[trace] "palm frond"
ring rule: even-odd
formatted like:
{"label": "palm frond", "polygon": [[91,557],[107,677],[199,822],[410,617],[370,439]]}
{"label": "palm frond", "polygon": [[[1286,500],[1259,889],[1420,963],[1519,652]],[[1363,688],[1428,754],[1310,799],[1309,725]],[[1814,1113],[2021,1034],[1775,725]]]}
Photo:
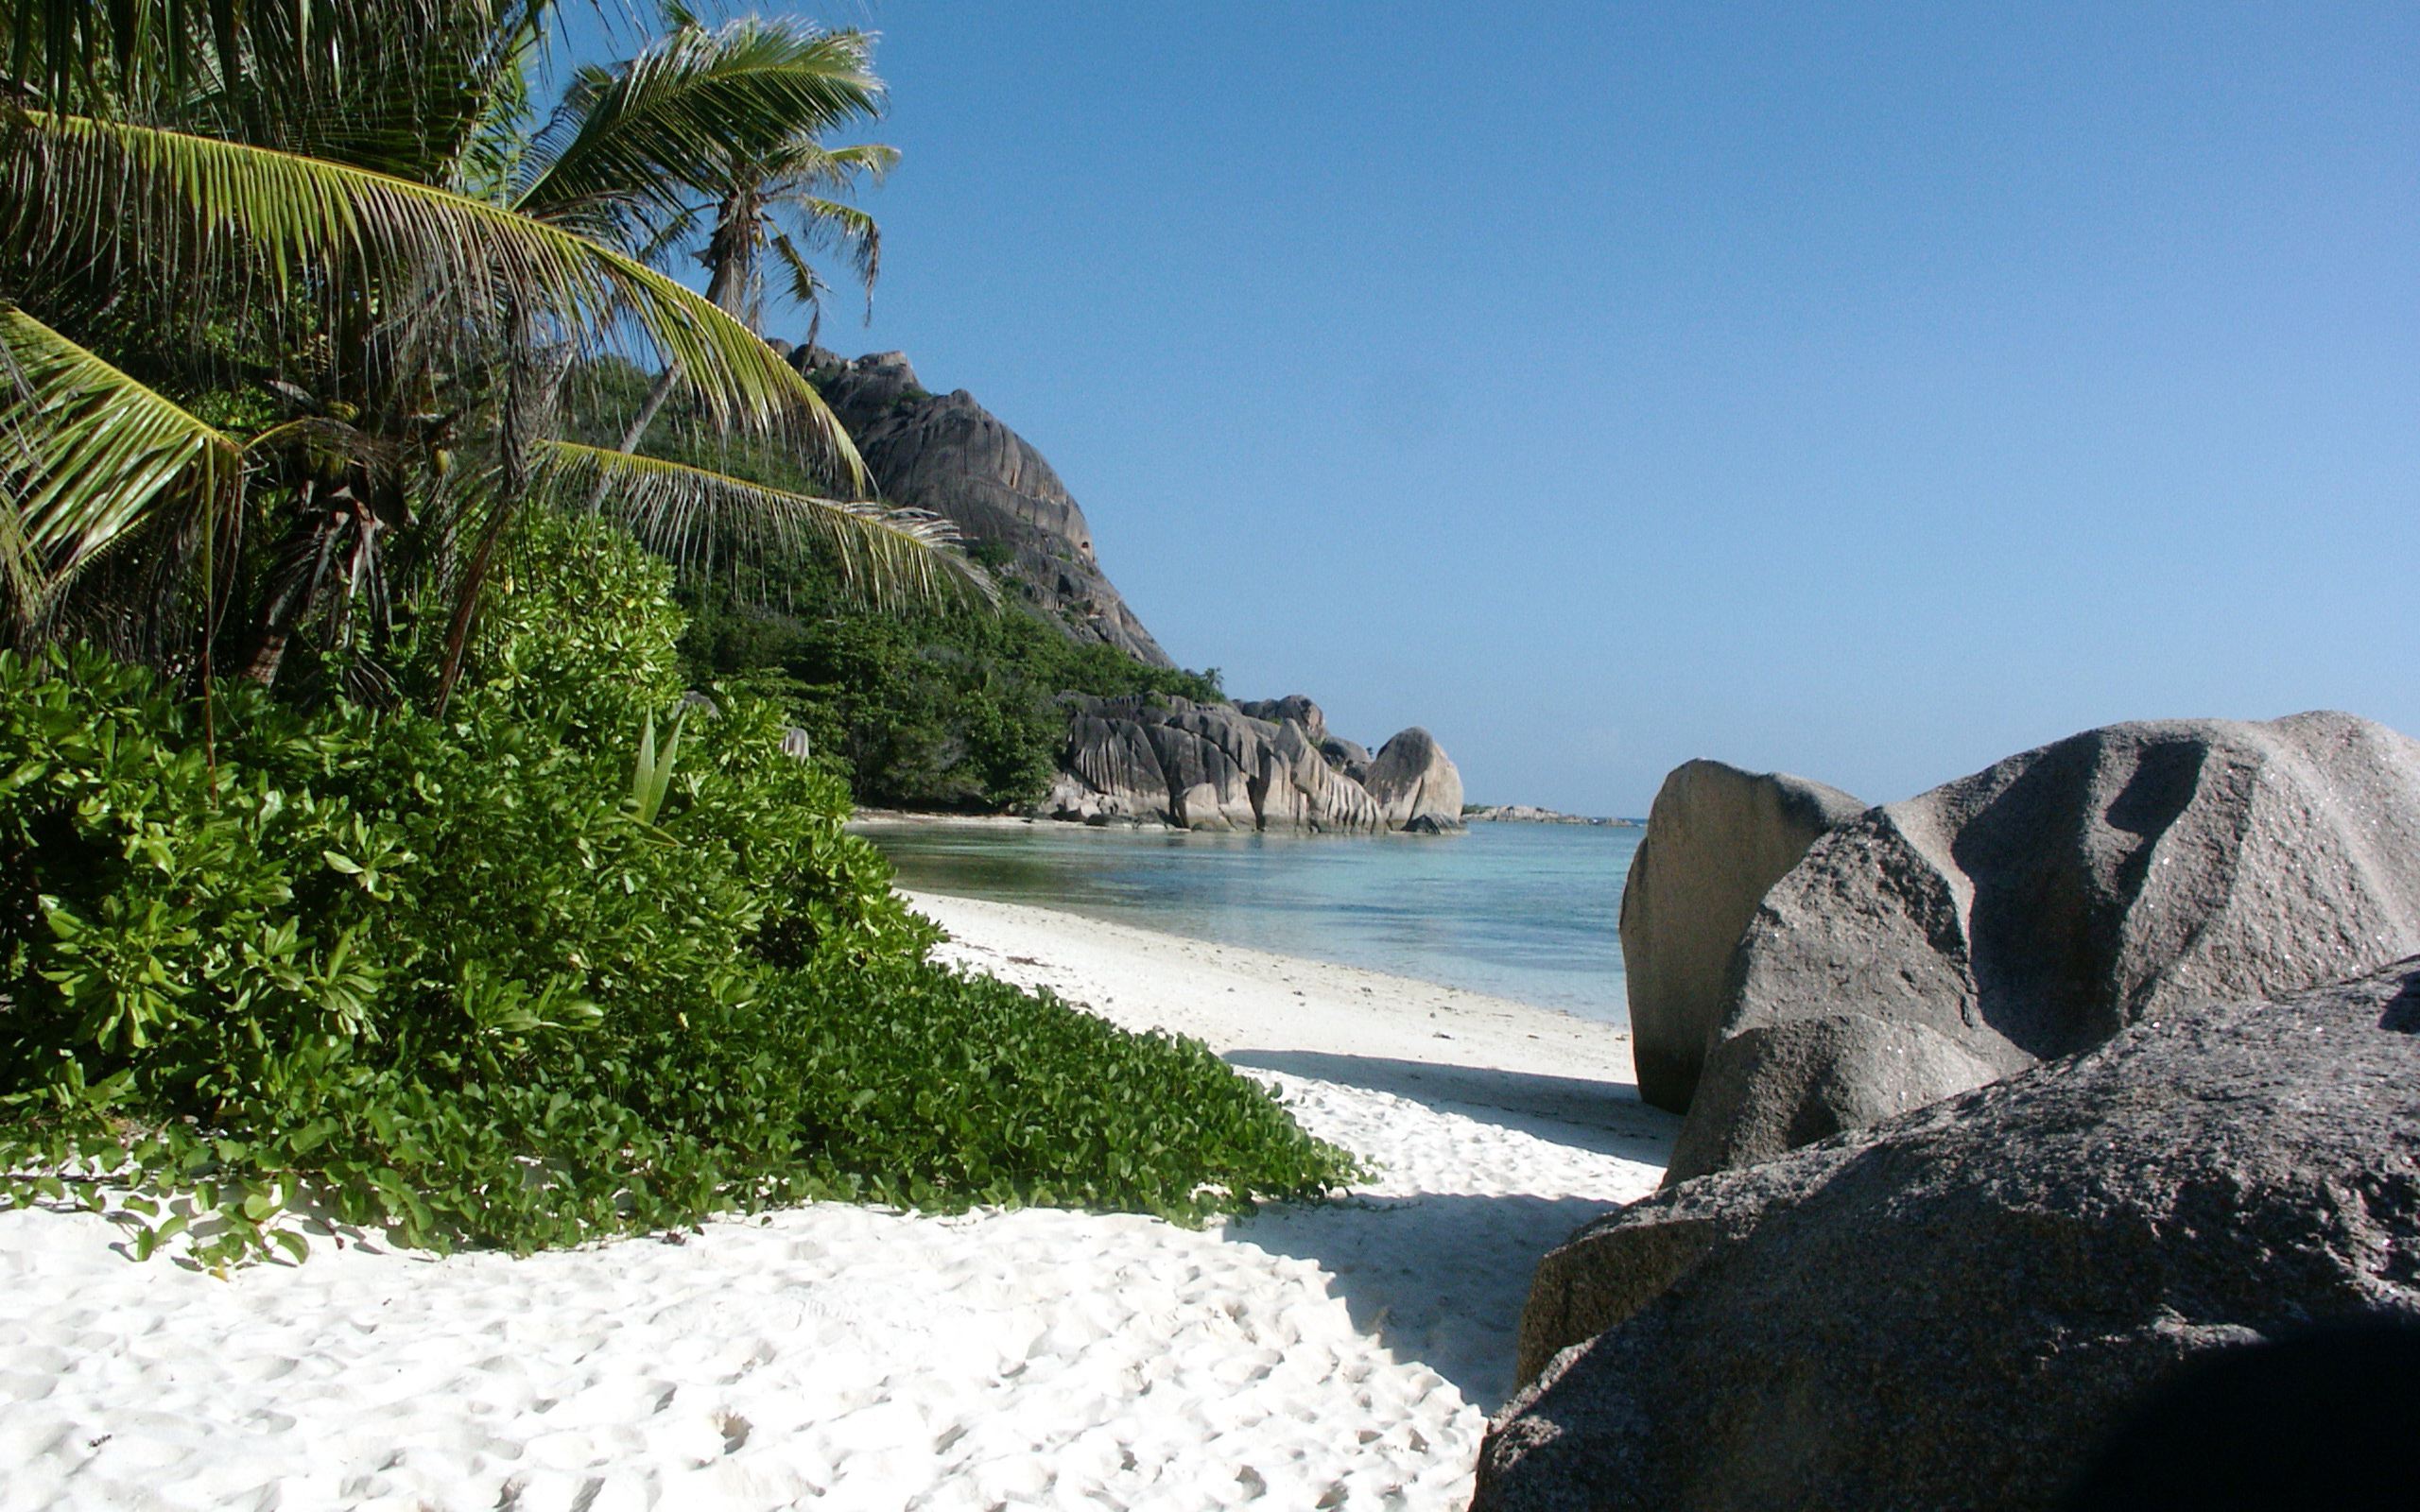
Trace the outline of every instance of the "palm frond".
{"label": "palm frond", "polygon": [[591,66],[578,71],[562,108],[535,146],[536,171],[514,203],[523,213],[590,228],[630,231],[631,217],[675,215],[689,194],[713,192],[719,166],[735,156],[750,157],[789,137],[824,130],[850,119],[879,115],[884,86],[870,71],[870,41],[859,31],[826,32],[803,23],[748,18],[714,30],[683,26],[614,70]]}
{"label": "palm frond", "polygon": [[16,112],[0,177],[0,248],[36,269],[89,279],[113,265],[142,266],[158,275],[209,280],[250,267],[282,297],[306,289],[368,301],[382,319],[430,318],[428,305],[442,306],[467,330],[493,326],[507,309],[550,319],[582,344],[609,340],[626,322],[645,335],[666,364],[676,364],[717,425],[761,433],[788,427],[818,440],[856,481],[865,478],[861,459],[813,387],[744,325],[692,291],[623,253],[514,211],[394,177],[275,149],[90,117]]}
{"label": "palm frond", "polygon": [[[871,215],[856,206],[810,195],[790,194],[772,197],[770,204],[788,213],[785,218],[797,228],[795,240],[813,249],[839,251],[847,258],[865,294],[867,318],[871,320],[873,286],[878,278],[881,259],[880,229]],[[782,236],[785,262],[795,264],[802,258],[789,234]]]}
{"label": "palm frond", "polygon": [[639,247],[636,254],[640,261],[651,266],[662,267],[681,245],[693,239],[706,222],[709,213],[708,208],[702,204],[686,206],[661,221]]}
{"label": "palm frond", "polygon": [[75,576],[113,544],[170,515],[226,518],[240,497],[245,463],[236,441],[14,305],[0,305],[0,350],[7,352],[8,380],[0,389],[0,511],[7,519],[0,544],[11,557],[8,575],[18,590],[20,617],[38,618],[44,600],[63,592]]}
{"label": "palm frond", "polygon": [[427,165],[450,162],[557,6],[557,0],[0,0],[1,68],[51,110],[183,127],[425,180]]}
{"label": "palm frond", "polygon": [[940,601],[971,596],[996,603],[997,590],[989,576],[959,549],[956,526],[930,512],[890,509],[875,504],[833,500],[778,490],[693,466],[570,442],[541,442],[537,489],[575,505],[601,497],[603,510],[678,567],[695,574],[709,567],[717,554],[761,559],[792,556],[813,543],[833,552],[848,586],[860,599],[884,609],[912,600]]}
{"label": "palm frond", "polygon": [[761,164],[769,178],[809,190],[838,191],[854,189],[861,183],[880,184],[901,161],[899,148],[880,144],[858,144],[828,148],[812,136],[796,136],[783,143]]}
{"label": "palm frond", "polygon": [[[829,286],[815,268],[805,259],[792,239],[787,234],[776,234],[769,240],[771,249],[789,275],[788,294],[796,303],[813,313],[819,329],[822,295],[829,292]],[[872,297],[870,285],[867,294],[870,317]]]}

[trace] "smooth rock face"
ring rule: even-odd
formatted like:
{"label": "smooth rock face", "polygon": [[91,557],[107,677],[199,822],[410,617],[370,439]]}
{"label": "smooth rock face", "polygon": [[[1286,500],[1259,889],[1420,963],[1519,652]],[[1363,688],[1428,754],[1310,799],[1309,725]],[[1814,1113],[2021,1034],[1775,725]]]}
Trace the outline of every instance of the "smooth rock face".
{"label": "smooth rock face", "polygon": [[1236,701],[1235,707],[1248,716],[1273,724],[1281,724],[1289,720],[1302,726],[1309,739],[1315,744],[1323,743],[1329,736],[1323,710],[1306,696],[1296,694],[1274,699]]}
{"label": "smooth rock face", "polygon": [[[2321,712],[2263,723],[2204,720],[2131,723],[2084,732],[1903,802],[1880,807],[1824,835],[1767,895],[1740,940],[1721,1039],[1848,1012],[1929,1031],[1999,1075],[2100,1042],[2124,1026],[2215,993],[2283,993],[2375,969],[2420,948],[2420,743],[2354,715]],[[1768,1158],[1796,1143],[1862,1119],[1827,1088],[1893,1082],[1893,1069],[1851,1064],[1879,1042],[1839,1037],[1825,1055],[1726,1057],[1725,1073],[1744,1082],[1692,1107],[1668,1181]],[[1947,1075],[1948,1059],[1935,1056],[1927,1074]]]}
{"label": "smooth rock face", "polygon": [[1865,804],[1840,790],[1786,774],[1755,774],[1712,761],[1697,759],[1668,774],[1653,802],[1646,833],[1633,858],[1620,909],[1619,928],[1640,1094],[1646,1102],[1674,1112],[1686,1112],[1726,1007],[1726,971],[1736,946],[1767,890],[1793,868],[1818,836],[1864,811]]}
{"label": "smooth rock face", "polygon": [[1275,735],[1263,746],[1259,773],[1251,789],[1263,829],[1296,829],[1325,833],[1374,833],[1387,828],[1378,806],[1364,787],[1329,765],[1305,727],[1288,719],[1276,727]]}
{"label": "smooth rock face", "polygon": [[811,378],[856,443],[887,501],[933,512],[954,522],[968,543],[1004,548],[1010,557],[1001,574],[1022,589],[1042,616],[1078,640],[1101,641],[1155,666],[1174,665],[1100,571],[1085,517],[1046,460],[963,390],[938,396],[925,391],[903,352],[881,352],[846,361],[817,346],[794,351],[791,361]]}
{"label": "smooth rock face", "polygon": [[1673,1187],[1590,1226],[1542,1262],[1522,1324],[1521,1368],[1540,1372],[1500,1417],[1482,1453],[1476,1510],[1679,1508],[1709,1512],[1783,1507],[2050,1508],[2130,1401],[2197,1352],[2354,1317],[2420,1320],[2420,957],[2363,978],[2275,1001],[2193,1002],[2180,995],[2096,1049],[1761,1164]]}
{"label": "smooth rock face", "polygon": [[1393,736],[1369,763],[1363,783],[1391,829],[1409,829],[1416,825],[1426,833],[1461,830],[1463,789],[1459,771],[1426,730],[1415,726]]}
{"label": "smooth rock face", "polygon": [[1320,753],[1336,770],[1366,786],[1373,757],[1367,748],[1348,739],[1330,735],[1319,741]]}
{"label": "smooth rock face", "polygon": [[1720,1042],[1708,1059],[1668,1168],[1667,1184],[1703,1172],[1736,1168],[1852,1128],[1873,1124],[1997,1079],[2002,1072],[1923,1023],[1889,1021],[1853,1012],[1755,1025]]}
{"label": "smooth rock face", "polygon": [[[1433,813],[1407,810],[1406,820],[1394,823],[1371,793],[1329,760],[1298,713],[1324,728],[1316,705],[1299,696],[1252,705],[1198,704],[1180,697],[1143,696],[1106,699],[1070,696],[1062,699],[1070,715],[1060,778],[1043,808],[1049,816],[1093,822],[1133,821],[1168,823],[1181,828],[1365,833],[1399,828],[1441,829]],[[1288,716],[1274,721],[1247,713],[1247,708],[1284,709]],[[1459,776],[1438,749],[1445,776],[1459,791]]]}

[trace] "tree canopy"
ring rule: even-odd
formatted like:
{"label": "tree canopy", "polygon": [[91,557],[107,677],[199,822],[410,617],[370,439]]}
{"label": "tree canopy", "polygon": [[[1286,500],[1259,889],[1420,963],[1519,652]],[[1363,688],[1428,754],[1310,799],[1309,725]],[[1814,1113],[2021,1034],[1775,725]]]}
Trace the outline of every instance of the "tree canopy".
{"label": "tree canopy", "polygon": [[[546,0],[302,0],[271,8],[222,0],[130,0],[107,6],[18,1],[0,11],[0,130],[8,138],[0,180],[0,574],[12,642],[25,645],[70,628],[162,665],[211,666],[213,653],[268,682],[298,633],[350,670],[352,691],[375,694],[398,606],[446,622],[443,693],[510,523],[531,504],[603,509],[678,560],[820,542],[875,602],[984,587],[942,522],[880,507],[848,438],[804,378],[738,318],[651,264],[738,154],[770,154],[882,107],[866,37],[782,23],[710,31],[687,23],[617,69],[582,69],[562,106],[542,123],[528,102],[530,63],[555,7]],[[767,490],[705,467],[674,469],[568,441],[560,411],[564,377],[580,359],[613,352],[677,375],[685,408],[720,435],[770,438],[810,460],[814,491]]]}

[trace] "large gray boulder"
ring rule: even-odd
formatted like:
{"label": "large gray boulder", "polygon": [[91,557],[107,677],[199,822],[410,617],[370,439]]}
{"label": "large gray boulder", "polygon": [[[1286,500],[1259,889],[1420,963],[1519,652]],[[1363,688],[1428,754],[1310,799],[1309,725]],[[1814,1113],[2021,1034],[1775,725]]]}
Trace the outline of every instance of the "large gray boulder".
{"label": "large gray boulder", "polygon": [[1333,768],[1366,786],[1373,757],[1366,747],[1346,738],[1330,735],[1318,741],[1321,753]]}
{"label": "large gray boulder", "polygon": [[885,499],[898,506],[932,511],[955,524],[969,545],[994,548],[1000,556],[999,573],[1043,619],[1079,641],[1100,641],[1155,666],[1173,664],[1100,570],[1086,518],[1050,465],[1033,447],[962,390],[938,396],[925,390],[904,352],[881,352],[845,361],[819,346],[795,350],[790,359],[810,378],[856,443]]}
{"label": "large gray boulder", "polygon": [[1324,713],[1317,703],[1305,695],[1295,694],[1272,699],[1237,700],[1235,707],[1245,715],[1275,725],[1290,721],[1302,726],[1309,739],[1317,745],[1330,738]]}
{"label": "large gray boulder", "polygon": [[1429,833],[1461,830],[1462,784],[1458,769],[1426,730],[1415,727],[1398,733],[1385,744],[1369,764],[1363,784],[1378,806],[1389,829],[1418,829]]}
{"label": "large gray boulder", "polygon": [[2120,1029],[2213,993],[2283,993],[2371,970],[2420,949],[2420,743],[2348,713],[2314,713],[2264,723],[2196,720],[2114,725],[2010,758],[1979,774],[1872,812],[1824,834],[1765,897],[1739,940],[1718,1045],[1707,1060],[1668,1180],[1746,1164],[1909,1105],[2096,1044]]}
{"label": "large gray boulder", "polygon": [[1668,1111],[1686,1112],[1726,1010],[1726,971],[1735,948],[1767,889],[1792,868],[1819,835],[1864,811],[1865,804],[1841,790],[1783,773],[1751,773],[1716,761],[1693,760],[1668,773],[1652,803],[1646,833],[1633,858],[1620,907],[1619,923],[1634,1059],[1642,1099]]}
{"label": "large gray boulder", "polygon": [[1870,1125],[1999,1078],[2001,1071],[1925,1024],[1846,1012],[1754,1025],[1722,1041],[1715,1053],[1668,1160],[1666,1185],[1708,1171],[1729,1169],[1823,1139],[1843,1128]]}
{"label": "large gray boulder", "polygon": [[[1101,698],[1069,695],[1062,699],[1070,720],[1059,775],[1042,812],[1052,817],[1098,822],[1157,822],[1193,830],[1259,830],[1315,833],[1376,833],[1390,828],[1440,827],[1425,806],[1405,805],[1406,819],[1395,823],[1372,793],[1331,760],[1313,730],[1325,728],[1315,704],[1299,696],[1254,705],[1201,704],[1181,697],[1151,696]],[[1458,791],[1459,780],[1441,749],[1434,754]],[[1244,711],[1266,708],[1284,715],[1273,721]],[[1446,778],[1431,777],[1429,792],[1441,792]]]}
{"label": "large gray boulder", "polygon": [[1277,726],[1275,735],[1263,746],[1259,774],[1251,788],[1262,829],[1346,833],[1380,832],[1388,827],[1377,804],[1365,788],[1329,765],[1305,727],[1288,718]]}
{"label": "large gray boulder", "polygon": [[1720,1512],[1784,1506],[2027,1509],[2051,1507],[2128,1401],[2197,1352],[2348,1318],[2420,1319],[2420,957],[2363,978],[2275,1001],[2195,1002],[2180,993],[2096,1049],[1769,1162],[1672,1188],[1588,1227],[1541,1263],[1522,1328],[1523,1389],[1495,1424],[1482,1452],[1476,1510],[1501,1512],[1630,1508]]}

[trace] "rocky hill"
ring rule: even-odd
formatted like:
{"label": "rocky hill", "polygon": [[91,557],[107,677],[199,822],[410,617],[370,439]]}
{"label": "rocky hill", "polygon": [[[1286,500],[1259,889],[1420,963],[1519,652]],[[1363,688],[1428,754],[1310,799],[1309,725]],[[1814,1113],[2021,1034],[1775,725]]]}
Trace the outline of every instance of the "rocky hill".
{"label": "rocky hill", "polygon": [[846,360],[816,345],[793,351],[790,360],[815,384],[855,441],[886,498],[897,505],[932,511],[955,523],[968,544],[1046,619],[1075,639],[1102,642],[1156,667],[1175,665],[1102,573],[1084,514],[1045,457],[962,389],[937,396],[925,389],[904,352],[879,352]]}
{"label": "rocky hill", "polygon": [[[1430,833],[1461,829],[1462,784],[1454,765],[1426,730],[1407,729],[1375,752],[1330,733],[1316,703],[1299,695],[1246,704],[1202,703],[1174,696],[1065,697],[1066,734],[1056,782],[1038,811],[1056,817],[1092,822],[1158,822],[1183,828]],[[853,438],[885,499],[951,520],[977,558],[989,564],[1017,600],[1073,642],[1103,644],[1154,668],[1175,665],[1100,569],[1086,518],[1046,459],[962,389],[937,396],[924,387],[904,352],[877,352],[849,360],[813,344],[789,351],[789,359],[817,387]]]}

